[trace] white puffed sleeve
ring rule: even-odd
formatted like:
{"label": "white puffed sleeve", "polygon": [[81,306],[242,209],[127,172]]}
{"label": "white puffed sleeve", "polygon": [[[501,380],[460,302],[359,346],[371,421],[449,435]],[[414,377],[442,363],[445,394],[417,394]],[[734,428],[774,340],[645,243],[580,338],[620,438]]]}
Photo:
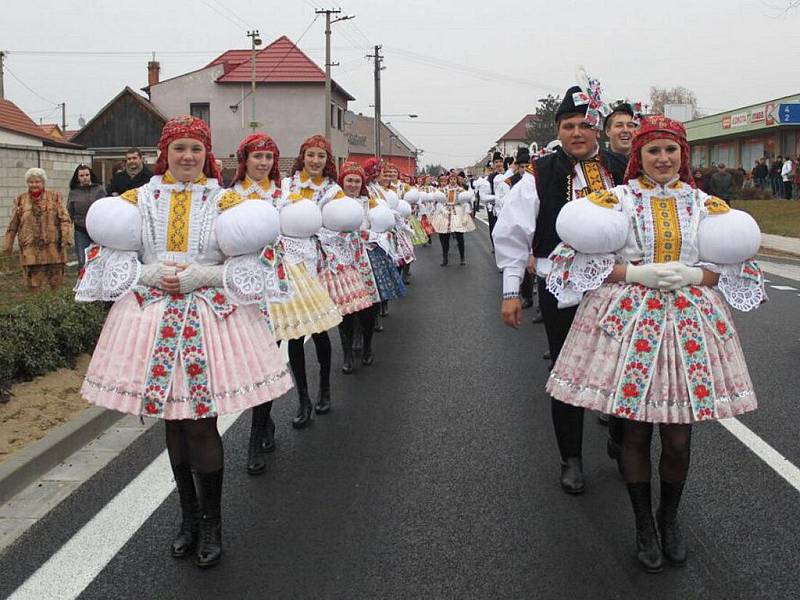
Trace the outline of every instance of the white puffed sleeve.
{"label": "white puffed sleeve", "polygon": [[223,267],[223,286],[226,294],[233,304],[252,304],[278,295],[276,266],[273,261],[264,260],[264,252],[275,244],[280,232],[278,211],[268,202],[261,200],[247,200],[221,213],[215,222],[216,236],[221,250],[228,258]]}
{"label": "white puffed sleeve", "polygon": [[550,255],[553,265],[547,279],[547,289],[564,305],[573,305],[578,303],[585,292],[599,288],[610,274],[616,261],[616,253],[625,246],[631,224],[622,210],[620,200],[613,190],[604,190],[567,203],[560,211],[556,223],[556,230],[562,241]]}
{"label": "white puffed sleeve", "polygon": [[281,233],[287,236],[299,238],[308,238],[314,235],[318,229],[322,226],[322,215],[320,209],[313,201],[305,199],[288,202],[280,211],[280,219]]}
{"label": "white puffed sleeve", "polygon": [[359,228],[363,219],[363,210],[361,205],[356,199],[345,196],[327,203],[322,209],[322,224],[328,229],[338,232],[348,232],[353,231]]}
{"label": "white puffed sleeve", "polygon": [[528,261],[540,204],[534,177],[530,174],[525,174],[520,182],[518,182],[507,196],[504,210],[500,213],[492,234],[495,250],[496,266],[503,271],[503,296],[513,296],[518,293],[520,284]]}
{"label": "white puffed sleeve", "polygon": [[86,263],[74,288],[76,301],[82,302],[101,301],[115,301],[135,286],[140,276],[142,266],[137,254],[142,248],[142,220],[137,205],[119,197],[105,197],[94,202],[87,213],[86,224],[89,235],[96,243],[86,249]]}
{"label": "white puffed sleeve", "polygon": [[701,194],[704,204],[697,234],[697,241],[700,266],[720,274],[718,288],[730,305],[738,310],[747,311],[754,309],[767,300],[763,273],[753,258],[760,247],[761,233],[757,223],[750,215],[742,211],[730,209],[726,203],[718,198]]}

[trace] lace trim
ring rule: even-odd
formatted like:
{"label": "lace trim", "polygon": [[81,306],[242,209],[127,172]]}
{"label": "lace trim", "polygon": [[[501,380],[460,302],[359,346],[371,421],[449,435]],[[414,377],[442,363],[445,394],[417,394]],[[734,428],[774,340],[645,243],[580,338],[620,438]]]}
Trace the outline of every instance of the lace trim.
{"label": "lace trim", "polygon": [[281,236],[280,242],[285,252],[286,261],[291,264],[305,263],[309,274],[314,278],[317,274],[317,266],[318,256],[316,242],[316,238],[297,238]]}
{"label": "lace trim", "polygon": [[615,264],[614,254],[586,254],[574,252],[572,256],[562,256],[555,251],[551,256],[553,260],[553,266],[546,280],[546,289],[561,302],[574,303],[576,298],[580,299],[583,293],[599,288],[605,281],[611,273]]}
{"label": "lace trim", "polygon": [[223,275],[223,284],[226,295],[232,300],[233,304],[242,305],[259,303],[265,299],[269,302],[283,302],[291,296],[291,292],[281,291],[276,270],[259,259],[259,255],[251,254],[228,259],[225,263]]}
{"label": "lace trim", "polygon": [[[248,394],[268,386],[273,385],[288,374],[288,370],[285,366],[282,370],[268,378],[255,383],[222,392],[217,393],[210,397],[214,402],[224,399],[229,399]],[[116,385],[111,386],[105,385],[90,379],[88,377],[83,380],[86,385],[102,392],[116,394],[122,396],[139,400],[143,400],[144,394],[125,390]],[[166,403],[177,403],[192,402],[192,397],[168,397]]]}
{"label": "lace trim", "polygon": [[74,288],[76,301],[82,302],[101,301],[115,301],[121,297],[135,285],[140,277],[142,265],[139,261],[135,251],[125,251],[103,248],[97,258],[86,264],[83,275]]}
{"label": "lace trim", "polygon": [[713,269],[720,273],[718,288],[732,308],[745,312],[753,310],[768,300],[764,284],[763,274],[756,264],[756,275],[751,271],[746,277],[742,271],[747,268],[751,268],[754,263],[745,263],[741,265],[725,265],[718,269]]}
{"label": "lace trim", "polygon": [[[589,393],[598,396],[607,402],[611,402],[616,394],[616,390],[611,390],[594,386],[582,385],[576,384],[569,380],[550,375],[549,381],[560,388],[565,389],[570,393],[575,394],[580,394]],[[682,408],[690,408],[692,403],[688,400],[684,401],[679,401],[667,399],[654,400],[649,399],[644,401],[644,405],[657,407],[670,406],[678,406]],[[714,403],[725,403],[738,402],[746,398],[754,396],[756,392],[749,390],[727,396],[714,396]]]}

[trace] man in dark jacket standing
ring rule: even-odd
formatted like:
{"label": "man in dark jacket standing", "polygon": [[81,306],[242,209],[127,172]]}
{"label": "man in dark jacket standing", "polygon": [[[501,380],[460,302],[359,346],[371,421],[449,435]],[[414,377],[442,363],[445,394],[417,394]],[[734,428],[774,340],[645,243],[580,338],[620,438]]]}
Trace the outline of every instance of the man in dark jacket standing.
{"label": "man in dark jacket standing", "polygon": [[144,163],[141,151],[137,148],[131,148],[126,153],[126,162],[125,169],[114,174],[112,181],[108,188],[107,192],[111,195],[118,196],[131,189],[137,188],[143,185],[149,181],[153,174]]}
{"label": "man in dark jacket standing", "polygon": [[711,175],[708,194],[716,196],[725,200],[731,200],[733,192],[733,179],[731,174],[727,171],[724,163],[719,163],[717,166],[717,171]]}

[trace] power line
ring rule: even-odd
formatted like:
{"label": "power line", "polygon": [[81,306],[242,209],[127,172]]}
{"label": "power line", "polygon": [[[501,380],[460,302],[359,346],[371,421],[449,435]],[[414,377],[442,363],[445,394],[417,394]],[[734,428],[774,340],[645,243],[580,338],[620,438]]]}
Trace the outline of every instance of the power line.
{"label": "power line", "polygon": [[228,13],[244,27],[247,28],[249,24],[244,19],[240,17],[238,13],[223,4],[218,0],[211,0],[214,4],[218,6]]}
{"label": "power line", "polygon": [[[106,51],[61,51],[45,50],[41,51],[31,50],[17,50],[15,51],[6,51],[10,55],[21,56],[25,55],[32,56],[94,56],[115,55],[120,56],[124,55],[135,56],[143,55],[148,56],[152,56],[153,50],[131,51],[116,51],[112,50]],[[194,51],[156,51],[156,55],[197,55],[220,54],[225,50],[198,50]]]}
{"label": "power line", "polygon": [[44,97],[31,88],[26,84],[6,65],[4,65],[5,70],[18,82],[25,88],[40,99],[56,106],[60,106],[60,103],[55,102],[49,99]]}
{"label": "power line", "polygon": [[[241,28],[243,25],[232,18],[227,14],[223,12],[205,0],[200,0],[204,5],[212,10],[225,19],[234,24],[237,28]],[[244,27],[247,27],[246,23]]]}

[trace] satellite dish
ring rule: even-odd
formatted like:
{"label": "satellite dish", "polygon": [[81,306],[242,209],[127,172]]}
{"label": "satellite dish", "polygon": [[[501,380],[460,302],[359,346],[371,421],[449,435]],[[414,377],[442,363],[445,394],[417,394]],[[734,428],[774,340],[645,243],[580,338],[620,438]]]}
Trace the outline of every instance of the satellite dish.
{"label": "satellite dish", "polygon": [[83,128],[85,126],[86,122],[86,121],[81,115],[78,120],[78,124],[80,128]]}

